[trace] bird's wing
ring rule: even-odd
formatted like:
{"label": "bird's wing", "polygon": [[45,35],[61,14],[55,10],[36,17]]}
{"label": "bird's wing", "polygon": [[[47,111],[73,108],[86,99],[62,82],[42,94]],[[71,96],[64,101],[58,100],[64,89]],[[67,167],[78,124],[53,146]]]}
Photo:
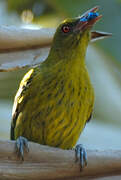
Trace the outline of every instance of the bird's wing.
{"label": "bird's wing", "polygon": [[15,97],[13,108],[12,113],[12,119],[11,123],[10,138],[12,140],[14,140],[15,136],[14,138],[14,129],[16,125],[16,121],[19,114],[22,110],[23,106],[22,104],[25,102],[27,97],[22,101],[22,97],[23,98],[25,93],[27,93],[28,87],[30,87],[32,80],[34,76],[34,69],[31,69],[30,71],[26,73],[20,84],[20,86]]}

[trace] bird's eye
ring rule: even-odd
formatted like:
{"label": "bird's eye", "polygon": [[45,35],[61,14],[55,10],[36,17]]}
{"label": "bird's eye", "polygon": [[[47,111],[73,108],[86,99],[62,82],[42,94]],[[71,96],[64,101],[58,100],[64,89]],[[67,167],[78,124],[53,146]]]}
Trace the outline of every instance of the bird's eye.
{"label": "bird's eye", "polygon": [[68,33],[70,31],[70,27],[68,25],[64,25],[62,28],[62,30],[64,33]]}

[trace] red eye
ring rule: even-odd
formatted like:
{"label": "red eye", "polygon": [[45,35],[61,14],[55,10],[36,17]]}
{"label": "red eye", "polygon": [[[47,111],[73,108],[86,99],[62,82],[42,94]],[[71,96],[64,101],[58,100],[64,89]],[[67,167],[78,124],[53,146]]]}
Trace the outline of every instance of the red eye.
{"label": "red eye", "polygon": [[70,31],[70,27],[66,25],[67,26],[63,26],[62,29],[64,33],[68,33]]}

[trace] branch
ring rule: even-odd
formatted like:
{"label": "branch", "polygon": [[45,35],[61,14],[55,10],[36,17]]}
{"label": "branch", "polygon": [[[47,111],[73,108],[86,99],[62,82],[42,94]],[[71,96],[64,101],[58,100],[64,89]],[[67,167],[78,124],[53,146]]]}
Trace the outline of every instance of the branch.
{"label": "branch", "polygon": [[56,29],[48,28],[43,28],[36,30],[18,28],[13,26],[0,26],[0,72],[10,71],[18,69],[25,67],[30,67],[37,64],[42,63],[40,62],[44,61],[48,54],[51,44],[55,30]]}
{"label": "branch", "polygon": [[0,52],[4,52],[9,50],[9,52],[12,51],[26,49],[34,48],[39,47],[39,48],[41,47],[50,46],[52,41],[53,35],[55,31],[55,29],[53,28],[47,28],[33,29],[26,29],[18,27],[12,26],[0,26]]}
{"label": "branch", "polygon": [[2,141],[1,139],[0,144],[0,179],[5,180],[10,180],[8,179],[17,180],[26,180],[31,179],[38,180],[55,179],[68,179],[75,178],[79,180],[89,178],[99,177],[106,176],[117,175],[121,174],[121,151],[105,151],[89,150],[87,151],[88,159],[88,165],[81,173],[80,171],[79,164],[75,162],[75,155],[73,150],[63,150],[46,146],[41,145],[34,143],[29,143],[30,147],[30,151],[29,153],[25,153],[25,158],[23,163],[20,159],[19,160],[15,152],[15,142],[11,141]]}

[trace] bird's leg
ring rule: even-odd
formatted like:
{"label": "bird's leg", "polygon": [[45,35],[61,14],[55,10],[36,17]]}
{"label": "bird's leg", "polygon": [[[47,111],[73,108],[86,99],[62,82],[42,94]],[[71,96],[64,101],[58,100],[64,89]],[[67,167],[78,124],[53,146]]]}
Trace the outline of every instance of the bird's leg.
{"label": "bird's leg", "polygon": [[24,160],[24,150],[26,150],[26,152],[29,152],[29,147],[28,140],[24,137],[21,136],[17,138],[16,143],[16,150],[19,157],[23,160]]}
{"label": "bird's leg", "polygon": [[87,155],[86,151],[83,147],[82,144],[78,144],[77,146],[76,144],[75,150],[75,154],[76,162],[78,162],[79,160],[80,164],[80,172],[86,165],[87,167]]}

